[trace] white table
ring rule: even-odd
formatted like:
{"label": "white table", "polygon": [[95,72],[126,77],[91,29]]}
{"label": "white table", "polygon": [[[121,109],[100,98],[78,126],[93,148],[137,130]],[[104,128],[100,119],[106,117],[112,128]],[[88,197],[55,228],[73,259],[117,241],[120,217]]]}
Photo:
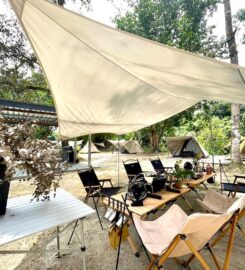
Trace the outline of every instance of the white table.
{"label": "white table", "polygon": [[[59,236],[63,231],[67,229],[72,222],[76,220],[80,220],[80,225],[81,249],[79,249],[83,256],[83,264],[84,270],[86,269],[84,235],[83,219],[87,216],[95,212],[92,208],[88,206],[67,192],[62,189],[57,189],[56,196],[54,199],[51,192],[50,201],[40,201],[38,202],[34,201],[30,202],[32,195],[23,196],[12,198],[8,200],[7,210],[5,215],[0,217],[0,246],[32,235],[57,226],[57,233],[49,242],[53,241],[57,237],[57,250],[49,250],[41,249],[34,252],[39,252],[43,253],[50,252],[58,252],[58,258],[60,253],[60,252],[71,251],[71,249],[60,249]],[[29,250],[1,250],[0,254],[4,254],[9,253],[13,254],[24,253],[29,253]],[[61,231],[59,226],[63,225],[69,223]]]}

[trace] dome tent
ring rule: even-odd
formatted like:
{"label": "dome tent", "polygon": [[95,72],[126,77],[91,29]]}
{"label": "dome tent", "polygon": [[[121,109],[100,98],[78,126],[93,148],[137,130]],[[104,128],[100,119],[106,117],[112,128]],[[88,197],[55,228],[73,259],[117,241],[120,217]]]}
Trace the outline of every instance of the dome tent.
{"label": "dome tent", "polygon": [[203,159],[209,156],[208,152],[199,144],[195,137],[191,136],[170,137],[166,137],[166,143],[169,150],[173,157],[195,157],[196,155],[200,155]]}

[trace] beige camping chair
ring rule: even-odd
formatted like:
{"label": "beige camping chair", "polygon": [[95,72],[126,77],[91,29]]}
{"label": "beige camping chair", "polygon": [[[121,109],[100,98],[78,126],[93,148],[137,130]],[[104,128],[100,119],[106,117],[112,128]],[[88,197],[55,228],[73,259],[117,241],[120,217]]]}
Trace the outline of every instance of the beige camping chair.
{"label": "beige camping chair", "polygon": [[237,201],[224,215],[208,214],[203,214],[197,213],[189,216],[177,205],[173,205],[164,215],[153,221],[144,221],[134,214],[133,218],[136,228],[145,246],[151,255],[151,260],[147,270],[154,269],[159,269],[169,257],[177,258],[184,255],[193,254],[183,266],[188,266],[192,259],[196,257],[202,265],[204,269],[209,270],[211,269],[203,258],[199,252],[202,248],[207,247],[218,269],[222,269],[210,246],[207,244],[210,240],[219,229],[232,219],[232,224],[233,224],[227,249],[225,262],[223,270],[227,270],[229,268],[231,252],[234,240],[234,225],[237,221],[237,210],[240,206],[240,202]]}
{"label": "beige camping chair", "polygon": [[[238,200],[241,200],[240,211],[238,215],[238,221],[244,216],[245,212],[245,196],[243,195],[239,198],[227,197],[215,191],[216,190],[209,189],[203,201],[197,199],[197,201],[200,205],[206,212],[220,214],[224,214],[231,205]],[[231,224],[227,224],[226,228],[222,228],[222,232],[212,244],[212,246],[216,245],[226,234],[230,229]],[[240,232],[245,236],[245,232],[242,228],[238,222],[237,223],[236,225]]]}

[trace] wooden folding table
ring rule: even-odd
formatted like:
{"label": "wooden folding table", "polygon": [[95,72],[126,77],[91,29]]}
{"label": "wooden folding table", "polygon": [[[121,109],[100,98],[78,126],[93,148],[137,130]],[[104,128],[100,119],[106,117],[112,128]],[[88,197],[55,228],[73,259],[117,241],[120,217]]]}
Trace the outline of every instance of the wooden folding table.
{"label": "wooden folding table", "polygon": [[[43,231],[51,228],[56,227],[57,233],[51,238],[49,242],[53,241],[57,236],[57,249],[47,250],[43,245],[41,249],[31,251],[27,250],[0,250],[0,254],[38,253],[58,252],[58,258],[61,252],[82,252],[83,260],[83,269],[86,270],[85,251],[83,221],[85,217],[95,212],[92,208],[88,206],[67,192],[62,189],[57,189],[56,196],[54,199],[52,192],[49,201],[36,201],[30,202],[32,198],[32,195],[23,196],[12,198],[8,200],[7,210],[5,215],[0,217],[0,246],[10,243]],[[60,234],[68,228],[71,223],[76,220],[80,220],[80,235],[81,247],[77,250],[69,248],[65,249],[61,249],[59,240]],[[60,230],[60,226],[69,223],[69,224]]]}
{"label": "wooden folding table", "polygon": [[203,199],[199,193],[196,188],[200,186],[200,185],[204,185],[204,186],[207,190],[207,185],[206,187],[205,182],[209,179],[213,177],[215,177],[216,174],[214,173],[210,174],[205,174],[200,178],[196,180],[184,180],[183,183],[185,185],[193,191],[199,196],[202,201]]}

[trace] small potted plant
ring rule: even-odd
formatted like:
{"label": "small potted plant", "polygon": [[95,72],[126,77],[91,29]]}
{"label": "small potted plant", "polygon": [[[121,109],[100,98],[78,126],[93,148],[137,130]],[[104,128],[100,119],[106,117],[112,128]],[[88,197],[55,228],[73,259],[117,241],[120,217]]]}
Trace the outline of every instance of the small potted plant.
{"label": "small potted plant", "polygon": [[183,180],[185,180],[194,177],[194,172],[191,170],[187,170],[183,168],[180,166],[182,162],[181,159],[179,162],[178,160],[174,166],[175,171],[174,171],[173,175],[175,179],[174,188],[180,189],[182,188]]}

